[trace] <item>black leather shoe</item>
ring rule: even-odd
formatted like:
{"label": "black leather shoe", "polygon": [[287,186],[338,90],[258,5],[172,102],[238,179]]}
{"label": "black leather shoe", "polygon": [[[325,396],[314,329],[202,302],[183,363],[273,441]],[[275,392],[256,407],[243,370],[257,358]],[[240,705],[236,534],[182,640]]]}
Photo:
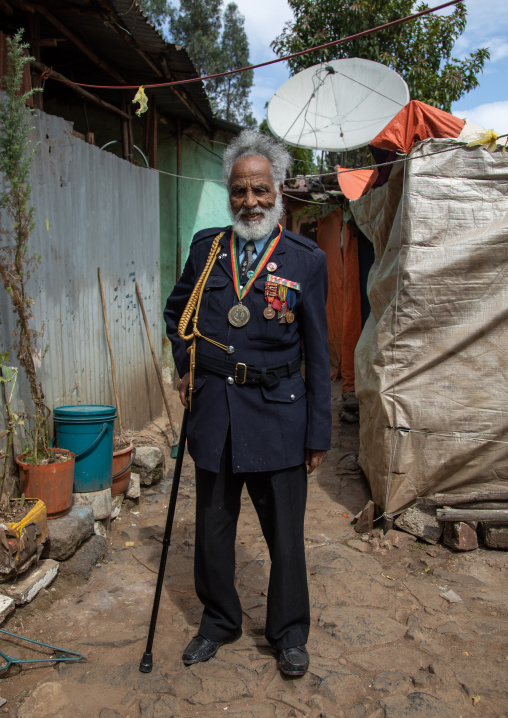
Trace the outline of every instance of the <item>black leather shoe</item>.
{"label": "black leather shoe", "polygon": [[279,668],[281,672],[288,676],[302,676],[307,672],[309,665],[309,656],[307,651],[305,645],[298,646],[282,649],[279,653]]}
{"label": "black leather shoe", "polygon": [[185,665],[190,665],[208,660],[215,656],[219,648],[223,645],[235,642],[242,634],[241,630],[227,639],[222,641],[214,641],[206,638],[198,634],[193,638],[184,651],[182,655],[182,660]]}

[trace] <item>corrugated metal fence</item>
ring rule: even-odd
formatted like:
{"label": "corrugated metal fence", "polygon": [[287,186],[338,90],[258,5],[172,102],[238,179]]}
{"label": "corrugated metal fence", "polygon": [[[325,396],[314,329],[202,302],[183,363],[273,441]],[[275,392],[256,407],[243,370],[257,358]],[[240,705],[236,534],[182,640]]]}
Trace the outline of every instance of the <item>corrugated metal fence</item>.
{"label": "corrugated metal fence", "polygon": [[[142,316],[135,290],[135,281],[139,284],[156,352],[160,360],[161,328],[160,305],[159,194],[157,173],[131,164],[74,137],[71,125],[60,118],[38,113],[34,135],[38,144],[31,171],[36,226],[29,247],[43,257],[29,284],[29,292],[34,300],[35,325],[45,324],[45,332],[39,348],[50,345],[38,373],[50,408],[70,404],[115,404],[97,269],[101,269],[109,327],[114,355],[118,391],[124,429],[138,429],[161,412],[161,399]],[[15,320],[8,297],[0,286],[0,351],[11,350]],[[31,403],[27,382],[21,376],[16,395],[29,408]]]}

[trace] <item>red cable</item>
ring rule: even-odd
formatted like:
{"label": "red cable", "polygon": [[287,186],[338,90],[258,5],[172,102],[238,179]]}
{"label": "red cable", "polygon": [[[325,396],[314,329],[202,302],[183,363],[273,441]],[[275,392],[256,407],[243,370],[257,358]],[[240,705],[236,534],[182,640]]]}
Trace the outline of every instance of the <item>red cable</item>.
{"label": "red cable", "polygon": [[[305,50],[300,51],[284,57],[238,69],[215,74],[171,82],[142,85],[146,88],[168,87],[202,81],[230,75],[256,69],[288,60],[323,49],[345,43],[406,22],[413,19],[432,13],[444,8],[464,2],[464,0],[451,0],[443,4],[419,12],[361,32]],[[99,89],[137,89],[140,84],[134,85],[112,86],[90,84],[74,82],[70,80],[64,80],[60,78],[50,78],[67,84]]]}

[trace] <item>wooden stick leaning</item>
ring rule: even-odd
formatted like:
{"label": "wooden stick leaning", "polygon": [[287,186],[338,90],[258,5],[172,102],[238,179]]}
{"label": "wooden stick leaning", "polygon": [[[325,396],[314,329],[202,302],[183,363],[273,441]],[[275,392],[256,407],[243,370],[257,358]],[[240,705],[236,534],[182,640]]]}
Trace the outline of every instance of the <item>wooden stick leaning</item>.
{"label": "wooden stick leaning", "polygon": [[177,436],[172,419],[168,401],[164,386],[162,377],[153,345],[143,302],[137,281],[135,285],[138,299],[141,309],[148,338],[152,356],[165,406],[169,422],[173,435],[174,440]]}
{"label": "wooden stick leaning", "polygon": [[116,405],[119,425],[120,434],[123,434],[123,429],[118,395],[116,381],[114,358],[113,353],[109,331],[106,312],[106,308],[100,267],[98,269],[98,276],[100,287],[102,306],[104,320],[108,345],[109,349],[112,372],[112,379]]}

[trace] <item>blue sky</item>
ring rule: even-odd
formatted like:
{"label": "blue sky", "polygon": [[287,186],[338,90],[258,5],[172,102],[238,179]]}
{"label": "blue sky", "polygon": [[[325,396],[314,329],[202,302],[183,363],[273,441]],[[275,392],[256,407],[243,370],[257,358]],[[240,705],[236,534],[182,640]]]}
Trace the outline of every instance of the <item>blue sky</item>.
{"label": "blue sky", "polygon": [[[480,47],[490,47],[491,60],[487,63],[478,88],[465,96],[453,106],[452,113],[503,134],[508,132],[508,0],[465,0],[468,11],[468,21],[466,30],[456,43],[453,56],[460,58]],[[249,38],[251,63],[255,64],[275,58],[269,44],[280,32],[285,22],[292,19],[292,13],[285,0],[235,0],[246,21],[245,27]],[[256,118],[260,121],[265,117],[265,106],[279,86],[288,79],[289,74],[284,62],[254,71],[255,79],[251,97]],[[439,0],[428,0],[429,5],[439,5]],[[446,14],[450,10],[445,10],[441,13]]]}

